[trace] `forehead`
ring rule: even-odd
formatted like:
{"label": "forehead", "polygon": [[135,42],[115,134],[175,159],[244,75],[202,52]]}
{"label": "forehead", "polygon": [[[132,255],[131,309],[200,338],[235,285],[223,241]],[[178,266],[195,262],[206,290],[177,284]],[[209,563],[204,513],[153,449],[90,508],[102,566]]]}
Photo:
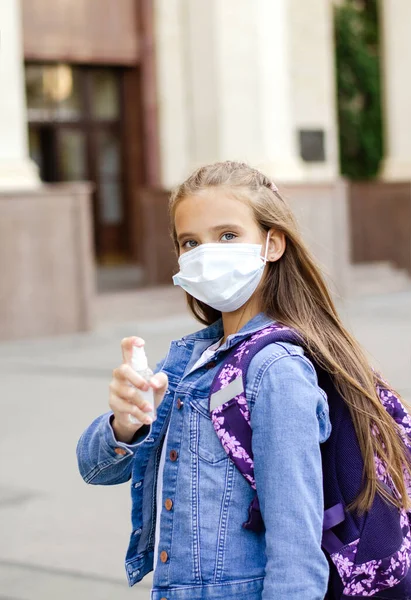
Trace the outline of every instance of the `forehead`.
{"label": "forehead", "polygon": [[183,229],[189,228],[190,230],[199,229],[206,229],[220,223],[237,223],[240,225],[247,225],[247,223],[255,223],[253,212],[251,206],[246,201],[234,197],[223,190],[215,189],[211,189],[195,195],[191,195],[186,197],[179,202],[176,208],[174,218],[177,233]]}

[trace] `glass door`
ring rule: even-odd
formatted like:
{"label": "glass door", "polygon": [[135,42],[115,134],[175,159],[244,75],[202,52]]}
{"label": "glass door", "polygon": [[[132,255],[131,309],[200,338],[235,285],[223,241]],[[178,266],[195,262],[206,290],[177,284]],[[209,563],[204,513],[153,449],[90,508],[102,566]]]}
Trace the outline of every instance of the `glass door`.
{"label": "glass door", "polygon": [[32,64],[26,66],[26,88],[29,122],[29,143],[31,156],[39,166],[42,179],[48,182],[90,181],[94,184],[93,205],[95,243],[97,257],[102,263],[124,262],[127,257],[128,245],[126,221],[127,217],[122,167],[123,163],[121,109],[121,72],[114,68],[94,68],[65,65],[52,65]]}
{"label": "glass door", "polygon": [[56,154],[58,173],[58,180],[69,182],[90,180],[90,172],[87,149],[87,132],[78,127],[65,126],[61,127],[56,130],[57,144]]}
{"label": "glass door", "polygon": [[127,244],[125,193],[123,188],[121,122],[121,103],[119,79],[117,71],[113,69],[96,68],[88,70],[87,91],[87,102],[91,126],[90,153],[92,164],[93,180],[95,184],[95,207],[96,215],[99,225],[99,242],[100,252],[106,263],[119,262],[126,252]]}
{"label": "glass door", "polygon": [[107,256],[111,255],[112,260],[116,260],[116,253],[124,247],[124,213],[122,183],[121,152],[120,136],[115,128],[99,126],[95,129],[94,134],[95,151],[94,155],[95,165],[96,196],[98,204],[99,219],[101,230],[101,243]]}

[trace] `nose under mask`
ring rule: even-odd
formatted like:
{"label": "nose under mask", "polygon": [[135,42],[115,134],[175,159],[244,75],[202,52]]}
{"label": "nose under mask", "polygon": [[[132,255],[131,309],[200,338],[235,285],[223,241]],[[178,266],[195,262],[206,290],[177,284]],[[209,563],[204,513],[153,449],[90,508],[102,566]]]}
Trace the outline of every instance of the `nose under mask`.
{"label": "nose under mask", "polygon": [[222,312],[233,312],[245,304],[251,297],[261,281],[267,259],[269,236],[268,232],[265,248],[265,256],[261,256],[263,246],[258,244],[236,243],[227,244],[217,243],[204,244],[182,255],[179,259],[180,272],[173,277],[174,285],[180,286],[189,294],[213,308]]}

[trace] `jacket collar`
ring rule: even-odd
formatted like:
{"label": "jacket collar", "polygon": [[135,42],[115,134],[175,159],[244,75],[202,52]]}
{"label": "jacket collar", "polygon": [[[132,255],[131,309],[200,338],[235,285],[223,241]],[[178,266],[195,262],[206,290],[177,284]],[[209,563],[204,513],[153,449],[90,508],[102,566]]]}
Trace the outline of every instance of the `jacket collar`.
{"label": "jacket collar", "polygon": [[[275,321],[262,312],[251,319],[236,333],[230,336],[224,346],[225,347],[231,346],[252,334],[273,323]],[[211,325],[196,332],[183,337],[182,341],[214,340],[219,340],[224,334],[222,319],[220,319]]]}

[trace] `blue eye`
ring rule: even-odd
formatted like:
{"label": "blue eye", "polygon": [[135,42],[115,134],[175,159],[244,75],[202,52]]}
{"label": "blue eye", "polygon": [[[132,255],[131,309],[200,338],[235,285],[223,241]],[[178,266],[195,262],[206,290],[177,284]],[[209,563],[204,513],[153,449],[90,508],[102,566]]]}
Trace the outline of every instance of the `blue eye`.
{"label": "blue eye", "polygon": [[232,241],[237,238],[237,235],[236,235],[232,233],[225,233],[221,238],[222,241]]}
{"label": "blue eye", "polygon": [[182,248],[188,249],[192,249],[196,247],[198,245],[196,241],[194,240],[188,240],[182,244]]}

